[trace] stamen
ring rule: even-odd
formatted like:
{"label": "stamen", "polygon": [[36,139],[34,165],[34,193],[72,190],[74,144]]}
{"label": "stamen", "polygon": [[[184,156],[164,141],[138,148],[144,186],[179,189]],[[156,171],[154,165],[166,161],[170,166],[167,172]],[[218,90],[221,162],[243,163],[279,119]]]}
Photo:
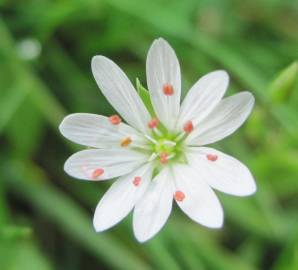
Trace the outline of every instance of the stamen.
{"label": "stamen", "polygon": [[174,197],[176,201],[181,202],[185,199],[185,194],[181,191],[179,190],[175,192]]}
{"label": "stamen", "polygon": [[99,168],[95,169],[92,173],[91,178],[95,180],[96,179],[98,179],[102,174],[103,176],[104,170],[103,168]]}
{"label": "stamen", "polygon": [[158,155],[157,153],[151,153],[153,154],[149,157],[148,162],[150,162],[154,160]]}
{"label": "stamen", "polygon": [[168,161],[168,154],[164,152],[162,153],[160,153],[160,161],[162,164],[166,164]]}
{"label": "stamen", "polygon": [[173,86],[170,84],[165,84],[163,87],[163,92],[166,96],[170,96],[173,95],[174,91]]}
{"label": "stamen", "polygon": [[174,140],[177,142],[178,142],[186,137],[186,133],[184,132],[183,132],[179,134]]}
{"label": "stamen", "polygon": [[167,157],[168,159],[169,160],[175,157],[175,155],[177,154],[173,153]]}
{"label": "stamen", "polygon": [[140,143],[138,144],[134,141],[133,147],[147,150],[151,150],[153,148],[149,145],[144,145]]}
{"label": "stamen", "polygon": [[206,156],[209,161],[216,161],[218,158],[218,156],[214,154],[207,154]]}
{"label": "stamen", "polygon": [[185,132],[186,133],[188,134],[192,132],[194,128],[192,122],[193,121],[188,121],[184,124],[183,129]]}
{"label": "stamen", "polygon": [[155,144],[157,144],[157,141],[150,136],[149,135],[145,135],[146,138],[150,141]]}
{"label": "stamen", "polygon": [[163,143],[168,146],[173,147],[177,144],[176,143],[172,141],[168,140],[164,140]]}
{"label": "stamen", "polygon": [[141,181],[141,177],[140,176],[136,176],[133,181],[133,185],[137,187],[138,186],[140,185]]}
{"label": "stamen", "polygon": [[162,134],[159,130],[158,128],[153,128],[153,130],[156,134],[157,135],[160,137],[162,136]]}
{"label": "stamen", "polygon": [[156,128],[159,124],[159,120],[157,118],[153,118],[148,122],[148,126],[151,130],[152,129]]}
{"label": "stamen", "polygon": [[120,124],[122,120],[121,119],[118,115],[113,115],[109,117],[109,120],[111,124],[115,125],[119,125]]}
{"label": "stamen", "polygon": [[122,147],[126,147],[130,144],[131,144],[132,141],[130,137],[127,137],[123,139],[120,144]]}

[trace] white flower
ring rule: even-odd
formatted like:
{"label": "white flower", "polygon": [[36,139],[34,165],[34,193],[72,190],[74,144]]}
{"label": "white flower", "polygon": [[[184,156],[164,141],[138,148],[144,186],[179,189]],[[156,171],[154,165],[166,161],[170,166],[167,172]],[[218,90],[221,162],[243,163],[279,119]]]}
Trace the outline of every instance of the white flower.
{"label": "white flower", "polygon": [[156,39],[148,52],[146,67],[148,88],[155,115],[150,115],[147,108],[133,86],[122,70],[114,62],[103,56],[95,56],[92,60],[92,72],[99,87],[107,99],[128,124],[122,123],[118,114],[108,117],[84,113],[71,114],[64,119],[60,126],[61,133],[68,139],[91,148],[74,154],[66,161],[64,169],[69,175],[81,179],[101,181],[118,177],[97,206],[93,220],[96,231],[103,231],[115,225],[133,210],[133,227],[136,238],[141,242],[148,240],[158,232],[166,222],[171,212],[173,198],[183,211],[193,220],[207,227],[218,228],[223,225],[223,211],[220,203],[212,188],[232,195],[243,196],[252,194],[257,190],[254,180],[248,169],[236,159],[212,148],[202,146],[216,142],[228,136],[241,126],[251,112],[255,98],[248,92],[242,92],[227,98],[223,98],[229,79],[225,71],[214,71],[199,79],[190,90],[180,106],[181,86],[180,66],[174,51],[164,39]]}

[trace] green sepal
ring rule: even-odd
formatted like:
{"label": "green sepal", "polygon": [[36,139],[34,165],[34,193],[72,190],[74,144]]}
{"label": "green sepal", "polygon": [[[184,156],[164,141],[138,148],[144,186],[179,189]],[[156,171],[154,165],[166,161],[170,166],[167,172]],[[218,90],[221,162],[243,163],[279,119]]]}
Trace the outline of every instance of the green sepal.
{"label": "green sepal", "polygon": [[152,105],[150,97],[149,92],[146,88],[142,86],[138,78],[136,80],[136,85],[137,91],[142,100],[146,107],[152,117],[156,117],[155,112]]}
{"label": "green sepal", "polygon": [[290,96],[292,91],[293,90],[298,79],[298,62],[296,61],[280,72],[280,73],[273,81],[269,87],[269,91],[271,98],[272,101],[276,103],[285,103]]}

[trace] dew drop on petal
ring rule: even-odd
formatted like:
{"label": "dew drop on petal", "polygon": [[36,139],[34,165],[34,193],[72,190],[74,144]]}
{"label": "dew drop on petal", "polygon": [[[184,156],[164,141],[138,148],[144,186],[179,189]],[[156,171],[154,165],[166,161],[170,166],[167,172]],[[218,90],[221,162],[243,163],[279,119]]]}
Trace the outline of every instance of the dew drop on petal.
{"label": "dew drop on petal", "polygon": [[173,95],[174,91],[173,86],[170,84],[165,84],[163,87],[163,92],[166,96],[170,96]]}
{"label": "dew drop on petal", "polygon": [[95,169],[92,173],[91,177],[92,179],[96,179],[102,175],[103,175],[104,171],[104,169],[102,168],[99,168]]}
{"label": "dew drop on petal", "polygon": [[218,158],[218,156],[214,154],[207,154],[206,156],[209,161],[216,161]]}
{"label": "dew drop on petal", "polygon": [[126,147],[130,144],[131,144],[132,141],[130,137],[127,137],[123,139],[120,144],[122,147]]}
{"label": "dew drop on petal", "polygon": [[183,129],[185,132],[186,133],[191,133],[193,130],[194,129],[192,121],[188,121],[184,124]]}
{"label": "dew drop on petal", "polygon": [[174,197],[176,201],[181,202],[185,199],[185,194],[181,191],[179,190],[175,192]]}
{"label": "dew drop on petal", "polygon": [[111,124],[115,125],[119,125],[120,124],[122,120],[121,119],[118,115],[113,115],[109,117],[109,120]]}
{"label": "dew drop on petal", "polygon": [[141,181],[141,177],[140,176],[136,176],[133,181],[133,185],[137,187],[138,186],[140,185]]}

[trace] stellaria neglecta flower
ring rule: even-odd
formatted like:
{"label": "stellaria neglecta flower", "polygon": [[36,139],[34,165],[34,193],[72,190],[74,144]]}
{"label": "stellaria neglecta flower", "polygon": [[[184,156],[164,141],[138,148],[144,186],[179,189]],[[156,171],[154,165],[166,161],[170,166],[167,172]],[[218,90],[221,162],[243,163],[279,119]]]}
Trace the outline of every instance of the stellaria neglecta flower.
{"label": "stellaria neglecta flower", "polygon": [[186,215],[195,221],[207,227],[218,228],[223,225],[223,209],[213,189],[236,196],[252,195],[256,189],[255,182],[247,167],[234,158],[217,150],[204,146],[218,141],[228,136],[241,126],[251,112],[255,98],[248,92],[242,92],[226,98],[222,98],[228,86],[229,77],[225,71],[214,71],[200,78],[192,87],[180,106],[181,86],[181,77],[179,63],[174,51],[164,39],[157,39],[153,43],[147,55],[146,70],[148,91],[137,82],[138,93],[122,70],[114,62],[103,56],[95,56],[92,60],[92,72],[99,87],[107,99],[126,122],[126,125],[118,115],[106,116],[83,113],[70,114],[61,122],[60,131],[66,138],[90,148],[74,154],[66,162],[64,168],[69,175],[80,179],[100,181],[117,178],[96,207],[93,223],[96,231],[103,231],[113,226],[133,211],[133,227],[135,236],[141,243],[154,236],[165,224],[170,214],[174,200]]}

